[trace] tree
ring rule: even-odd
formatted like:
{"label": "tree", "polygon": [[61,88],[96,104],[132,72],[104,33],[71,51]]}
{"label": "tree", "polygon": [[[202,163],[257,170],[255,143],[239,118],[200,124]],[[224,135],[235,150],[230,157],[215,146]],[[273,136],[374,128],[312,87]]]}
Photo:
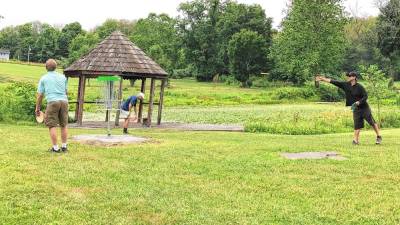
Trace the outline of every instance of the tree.
{"label": "tree", "polygon": [[389,79],[388,79],[383,71],[379,70],[379,67],[376,65],[372,65],[368,67],[364,66],[361,66],[360,68],[362,72],[361,74],[363,78],[367,83],[367,88],[369,91],[371,96],[377,100],[378,112],[378,120],[380,125],[381,123],[381,100],[386,98],[389,92]]}
{"label": "tree", "polygon": [[104,39],[110,35],[114,31],[118,30],[122,32],[126,35],[129,36],[131,35],[133,30],[136,23],[136,21],[121,20],[111,19],[107,19],[103,24],[95,29],[95,31],[98,35],[100,39]]}
{"label": "tree", "polygon": [[80,23],[79,22],[76,22],[65,25],[62,29],[58,42],[59,42],[59,50],[58,55],[62,57],[67,58],[69,54],[69,46],[71,42],[75,37],[84,32]]}
{"label": "tree", "polygon": [[98,44],[100,40],[99,36],[95,33],[87,33],[85,34],[80,34],[75,38],[71,41],[71,43],[69,47],[69,57],[67,61],[67,66],[71,64],[78,59],[89,52],[91,50]]}
{"label": "tree", "polygon": [[47,24],[43,24],[37,40],[36,41],[34,46],[35,50],[34,61],[41,62],[45,62],[47,59],[52,58],[60,58],[57,54],[59,51],[58,39],[60,35],[60,31]]}
{"label": "tree", "polygon": [[276,38],[271,51],[271,59],[276,63],[273,75],[273,79],[287,80],[296,83],[303,83],[307,80],[311,79],[317,72],[336,74],[340,68],[345,48],[344,26],[346,22],[343,8],[341,5],[342,0],[293,0],[289,9],[288,14],[282,23],[282,31]]}
{"label": "tree", "polygon": [[378,18],[377,28],[378,38],[378,44],[379,48],[384,56],[389,57],[391,61],[391,65],[390,74],[395,77],[396,75],[400,77],[400,73],[396,72],[400,70],[400,16],[400,0],[391,0],[380,8],[381,13]]}
{"label": "tree", "polygon": [[[15,50],[16,55],[20,60],[24,60],[24,61],[28,60],[28,54],[31,53],[30,57],[30,61],[37,61],[36,56],[36,54],[37,50],[35,45],[37,41],[39,34],[39,32],[42,29],[37,28],[42,26],[42,24],[38,22],[30,22],[32,23],[27,23],[16,27],[17,35],[17,43],[18,43]],[[29,51],[30,48],[33,51]]]}
{"label": "tree", "polygon": [[268,45],[264,37],[256,32],[247,30],[242,30],[238,33],[234,34],[232,38],[229,43],[228,52],[229,58],[230,72],[234,75],[236,79],[242,83],[242,87],[246,87],[251,86],[248,82],[250,75],[254,74],[258,74],[262,72],[262,70],[266,68],[267,63]]}
{"label": "tree", "polygon": [[381,53],[378,47],[378,38],[376,28],[377,17],[361,18],[353,17],[345,27],[346,41],[346,52],[344,58],[342,69],[346,71],[353,71],[361,65],[365,65],[365,66],[374,64],[379,65],[380,68],[384,70],[389,67],[389,63],[388,58],[384,57]]}
{"label": "tree", "polygon": [[18,58],[18,45],[19,41],[18,32],[16,28],[14,27],[4,27],[0,32],[0,48],[5,48],[10,50],[10,58]]}
{"label": "tree", "polygon": [[195,71],[194,71],[197,81],[211,81],[218,71],[218,67],[221,63],[218,62],[217,31],[217,25],[219,17],[226,3],[219,0],[195,0],[191,2],[182,3],[179,8],[182,16],[179,19],[179,31],[185,51],[185,55],[188,63],[194,65]]}
{"label": "tree", "polygon": [[226,74],[229,72],[229,68],[228,45],[233,35],[239,32],[244,29],[255,32],[262,36],[269,49],[272,43],[272,19],[267,17],[263,8],[259,5],[253,5],[239,4],[235,2],[228,2],[218,21],[217,25],[218,33],[218,62],[220,62],[218,74]]}
{"label": "tree", "polygon": [[152,58],[160,64],[170,74],[172,74],[174,69],[179,68],[182,64],[181,60],[182,56],[180,49],[180,41],[176,29],[176,20],[165,14],[158,15],[151,12],[147,18],[138,20],[137,24],[136,24],[130,37],[132,41]]}

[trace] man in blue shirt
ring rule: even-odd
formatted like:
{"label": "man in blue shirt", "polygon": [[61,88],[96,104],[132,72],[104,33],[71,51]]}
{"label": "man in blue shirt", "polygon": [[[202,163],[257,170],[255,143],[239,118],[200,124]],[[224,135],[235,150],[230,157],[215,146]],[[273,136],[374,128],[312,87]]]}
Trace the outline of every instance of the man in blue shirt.
{"label": "man in blue shirt", "polygon": [[[122,116],[120,117],[125,119],[123,126],[123,132],[124,134],[128,134],[128,126],[131,119],[134,121],[137,121],[137,107],[136,109],[137,104],[137,100],[143,100],[144,98],[144,94],[142,93],[140,93],[135,96],[130,96],[126,101],[125,100],[121,106],[121,112],[120,115]],[[134,115],[132,115],[132,108],[134,111]]]}
{"label": "man in blue shirt", "polygon": [[[38,85],[36,107],[35,112],[37,116],[40,115],[40,108],[44,95],[47,101],[47,106],[45,114],[45,124],[49,129],[51,141],[53,146],[50,151],[58,153],[67,151],[67,141],[68,131],[67,127],[68,121],[68,109],[67,86],[67,80],[65,76],[56,72],[57,64],[54,59],[48,59],[46,63],[47,74],[43,75],[40,80]],[[61,126],[61,133],[62,145],[60,151],[57,141],[57,132],[56,127]]]}

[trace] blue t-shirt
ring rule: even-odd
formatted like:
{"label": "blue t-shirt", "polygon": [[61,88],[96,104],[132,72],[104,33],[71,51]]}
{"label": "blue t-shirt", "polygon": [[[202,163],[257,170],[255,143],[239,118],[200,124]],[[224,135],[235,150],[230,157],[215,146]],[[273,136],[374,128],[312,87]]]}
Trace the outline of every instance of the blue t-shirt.
{"label": "blue t-shirt", "polygon": [[42,76],[39,82],[37,92],[45,95],[47,102],[60,101],[68,101],[67,94],[66,95],[67,89],[67,80],[65,76],[56,72],[52,71],[51,71],[46,74]]}
{"label": "blue t-shirt", "polygon": [[123,103],[121,109],[125,111],[129,111],[129,104],[133,105],[131,106],[136,106],[137,101],[137,97],[136,96],[132,96],[130,97],[125,101]]}

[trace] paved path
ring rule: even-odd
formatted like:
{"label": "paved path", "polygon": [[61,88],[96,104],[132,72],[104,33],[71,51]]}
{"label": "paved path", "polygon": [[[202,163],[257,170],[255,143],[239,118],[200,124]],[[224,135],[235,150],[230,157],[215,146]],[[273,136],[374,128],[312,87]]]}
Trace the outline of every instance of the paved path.
{"label": "paved path", "polygon": [[[152,128],[159,129],[173,129],[191,131],[217,131],[238,132],[242,132],[244,131],[244,127],[240,125],[225,125],[203,124],[194,124],[172,123],[163,123],[160,125],[152,125],[151,129]],[[82,123],[84,124],[80,127],[77,126],[77,124],[69,124],[70,129],[71,128],[77,128],[92,129],[107,128],[107,123],[105,122],[93,121],[94,122],[87,121]],[[130,128],[148,128],[140,124],[133,124],[135,125],[130,124]],[[115,126],[113,121],[111,124],[111,128],[121,128],[121,126]],[[119,124],[122,125],[122,123]]]}

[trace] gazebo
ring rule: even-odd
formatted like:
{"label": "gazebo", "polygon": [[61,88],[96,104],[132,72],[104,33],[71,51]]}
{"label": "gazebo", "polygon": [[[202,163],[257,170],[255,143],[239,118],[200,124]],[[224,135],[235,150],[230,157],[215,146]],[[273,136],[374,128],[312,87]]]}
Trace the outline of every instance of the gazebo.
{"label": "gazebo", "polygon": [[[148,111],[147,120],[145,125],[151,126],[152,120],[152,116],[154,105],[158,105],[158,113],[157,124],[161,124],[164,90],[167,79],[167,73],[155,62],[150,58],[139,48],[133,43],[121,32],[116,31],[100,43],[86,55],[81,58],[63,71],[67,78],[79,78],[78,92],[76,106],[75,117],[78,126],[82,126],[83,116],[83,109],[84,103],[95,103],[93,102],[85,102],[84,97],[85,95],[86,79],[96,78],[100,76],[121,76],[119,85],[118,100],[120,103],[122,100],[122,88],[124,80],[141,80],[141,92],[145,93],[147,79],[151,79],[150,86],[149,102],[145,102],[141,100],[139,103],[138,119],[138,123],[143,123],[143,106],[148,104]],[[159,103],[154,102],[155,89],[157,80],[161,81]],[[117,111],[115,125],[119,126],[119,111]],[[106,118],[110,118],[108,112]]]}

